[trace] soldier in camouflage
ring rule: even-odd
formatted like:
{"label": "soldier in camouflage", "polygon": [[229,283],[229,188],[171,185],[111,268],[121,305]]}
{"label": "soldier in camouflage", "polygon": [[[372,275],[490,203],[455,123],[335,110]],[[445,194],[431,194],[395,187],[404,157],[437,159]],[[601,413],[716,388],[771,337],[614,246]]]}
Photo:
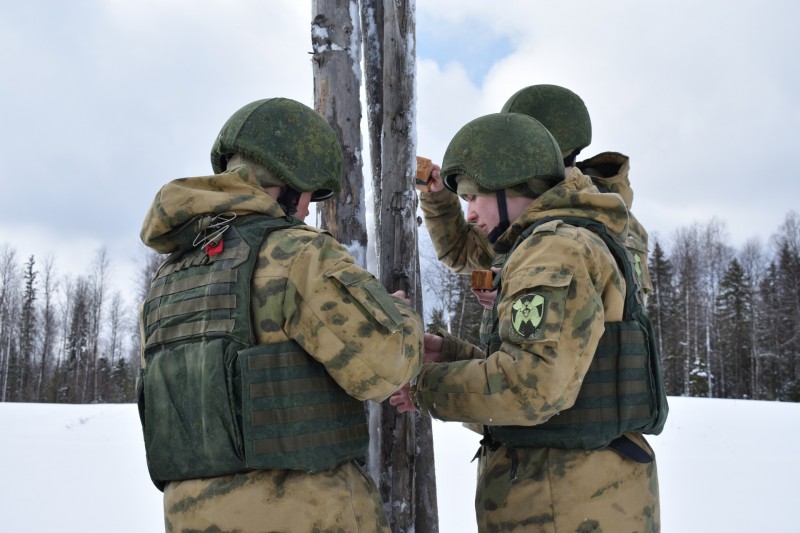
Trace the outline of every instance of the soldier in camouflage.
{"label": "soldier in camouflage", "polygon": [[631,211],[633,199],[633,192],[629,179],[629,157],[617,152],[603,152],[579,163],[576,156],[591,143],[592,133],[590,116],[583,100],[576,94],[568,89],[555,85],[541,84],[526,87],[518,91],[507,100],[501,111],[525,114],[536,119],[544,125],[559,143],[567,173],[581,172],[589,176],[600,192],[620,193],[629,211],[628,235],[625,244],[636,260],[636,271],[643,293],[646,297],[653,289],[648,270],[648,233]]}
{"label": "soldier in camouflage", "polygon": [[143,223],[142,242],[160,253],[171,254],[157,274],[141,311],[144,351],[137,387],[150,475],[163,492],[166,531],[309,532],[389,532],[378,490],[362,466],[369,438],[363,401],[382,401],[417,374],[421,363],[422,339],[421,321],[400,294],[389,295],[372,275],[355,264],[348,252],[326,232],[303,224],[310,202],[328,198],[341,188],[341,151],[332,129],[317,113],[296,101],[278,98],[252,102],[235,113],[222,128],[211,153],[214,175],[173,180],[159,191]]}
{"label": "soldier in camouflage", "polygon": [[[629,211],[628,233],[624,244],[634,256],[639,285],[645,298],[653,289],[648,267],[648,233],[632,212],[633,192],[629,179],[629,157],[617,152],[603,152],[586,160],[577,162],[577,155],[590,144],[592,136],[591,122],[588,110],[580,97],[568,89],[556,85],[542,84],[523,88],[509,98],[500,112],[513,112],[531,116],[544,125],[557,141],[562,154],[566,174],[581,173],[589,176],[600,192],[616,193],[622,197]],[[444,189],[439,176],[440,168],[434,165],[427,189],[420,194],[420,204],[439,260],[457,273],[468,273],[476,269],[488,269],[497,260],[489,242],[478,233],[469,236],[469,246],[475,257],[467,264],[463,244],[442,240],[440,220],[446,225],[460,210],[460,204],[449,194],[436,194]],[[485,307],[491,307],[493,294],[484,292],[475,294]]]}
{"label": "soldier in camouflage", "polygon": [[[400,390],[389,400],[401,411],[417,409],[438,419],[484,425],[475,503],[480,532],[540,532],[575,531],[654,532],[659,530],[659,499],[655,454],[639,431],[626,431],[640,422],[618,425],[619,432],[599,436],[599,426],[591,417],[606,415],[601,408],[585,410],[586,423],[570,409],[605,394],[603,402],[632,391],[629,383],[607,388],[596,365],[611,360],[617,368],[633,361],[619,353],[606,359],[608,346],[622,343],[605,335],[627,319],[630,304],[636,309],[636,286],[631,268],[621,269],[616,254],[629,257],[621,245],[613,248],[583,223],[595,224],[624,243],[629,213],[620,195],[601,193],[582,172],[565,173],[561,149],[551,134],[536,119],[517,113],[499,113],[479,118],[465,125],[448,144],[440,174],[447,191],[424,193],[423,210],[438,254],[456,271],[467,272],[494,264],[500,271],[495,281],[496,295],[483,350],[444,333],[425,335],[425,364],[412,386]],[[644,407],[648,420],[640,426],[656,434],[662,429],[667,409],[663,388],[644,395],[660,399]],[[658,367],[646,369],[640,385],[659,380]],[[609,425],[628,416],[621,407],[609,416]],[[452,191],[468,203],[465,219]]]}

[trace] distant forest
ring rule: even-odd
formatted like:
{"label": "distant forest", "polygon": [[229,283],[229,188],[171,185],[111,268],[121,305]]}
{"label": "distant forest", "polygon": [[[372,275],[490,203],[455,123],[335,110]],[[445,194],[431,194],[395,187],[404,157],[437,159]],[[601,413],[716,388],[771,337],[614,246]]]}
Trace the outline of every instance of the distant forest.
{"label": "distant forest", "polygon": [[[646,305],[656,332],[668,395],[800,402],[800,215],[792,210],[766,244],[754,238],[737,250],[729,244],[725,225],[716,219],[680,228],[666,241],[651,234],[648,266],[654,286]],[[119,292],[112,292],[108,282],[109,261],[105,248],[97,250],[90,272],[76,277],[58,275],[55,258],[47,257],[42,264],[33,256],[21,260],[11,245],[0,242],[0,402],[115,403],[134,401],[140,353],[136,308],[144,296],[149,280],[163,257],[151,252],[144,255],[137,266],[139,277],[135,305],[127,304]],[[429,330],[442,327],[479,345],[477,338],[482,308],[468,289],[468,277],[455,275],[440,264],[428,247],[421,256],[423,284],[428,299],[425,303]]]}

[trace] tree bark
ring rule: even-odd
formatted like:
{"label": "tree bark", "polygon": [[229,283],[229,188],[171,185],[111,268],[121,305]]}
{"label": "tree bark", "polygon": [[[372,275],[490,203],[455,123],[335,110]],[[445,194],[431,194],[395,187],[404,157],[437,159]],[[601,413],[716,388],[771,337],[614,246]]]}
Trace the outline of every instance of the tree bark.
{"label": "tree bark", "polygon": [[[373,187],[379,279],[389,291],[403,290],[418,312],[422,315],[422,295],[417,241],[416,196],[414,182],[416,170],[415,91],[415,17],[413,1],[361,0],[362,24],[364,28],[366,87],[373,170]],[[430,418],[414,413],[398,414],[391,405],[384,403],[379,412],[381,429],[379,448],[370,459],[372,465],[380,465],[379,487],[393,532],[438,532],[438,519],[431,425]]]}
{"label": "tree bark", "polygon": [[349,4],[333,0],[312,0],[312,30],[314,90],[314,107],[328,122],[334,130],[343,150],[343,191],[333,199],[316,205],[319,225],[327,230],[340,242],[346,246],[362,267],[366,267],[367,230],[364,206],[365,202],[361,132],[360,72],[359,65],[361,50],[360,28],[357,13],[351,13]]}

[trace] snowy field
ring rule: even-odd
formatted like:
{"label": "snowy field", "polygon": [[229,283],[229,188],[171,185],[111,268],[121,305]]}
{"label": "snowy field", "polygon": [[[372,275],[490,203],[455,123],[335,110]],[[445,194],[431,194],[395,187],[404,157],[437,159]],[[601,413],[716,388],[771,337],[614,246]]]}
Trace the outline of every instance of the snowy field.
{"label": "snowy field", "polygon": [[[160,494],[150,482],[146,469],[137,411],[135,405],[69,405],[0,403],[0,533],[138,533],[163,531]],[[731,400],[670,398],[670,417],[662,435],[650,439],[657,453],[661,491],[663,533],[733,533],[800,531],[796,508],[800,499],[800,404]],[[435,422],[434,429],[440,527],[441,533],[467,533],[476,531],[472,506],[475,466],[469,462],[476,451],[478,436],[456,424]]]}

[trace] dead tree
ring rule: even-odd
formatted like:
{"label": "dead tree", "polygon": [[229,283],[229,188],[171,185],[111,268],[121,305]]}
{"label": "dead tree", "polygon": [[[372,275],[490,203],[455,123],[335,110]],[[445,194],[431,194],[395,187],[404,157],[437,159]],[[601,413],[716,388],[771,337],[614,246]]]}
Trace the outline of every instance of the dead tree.
{"label": "dead tree", "polygon": [[[417,197],[414,191],[416,139],[415,122],[415,14],[413,1],[361,0],[361,17],[364,30],[365,84],[367,99],[371,161],[373,166],[373,186],[379,280],[390,292],[403,289],[421,315],[423,314],[416,217]],[[380,465],[379,487],[394,532],[438,532],[437,504],[431,420],[416,413],[399,415],[391,405],[384,403],[379,412],[381,428],[379,446],[371,461]]]}
{"label": "dead tree", "polygon": [[363,179],[363,163],[360,125],[361,121],[360,80],[360,58],[361,48],[359,20],[352,18],[348,4],[334,0],[312,0],[312,42],[313,48],[314,102],[315,108],[333,128],[342,146],[344,174],[342,193],[333,200],[319,204],[317,208],[319,224],[346,246],[362,267],[366,268],[366,254],[367,236]]}
{"label": "dead tree", "polygon": [[[312,30],[315,107],[331,124],[340,140],[344,155],[344,191],[333,201],[325,203],[318,212],[320,225],[348,246],[362,266],[366,266],[366,230],[360,132],[361,108],[359,95],[360,73],[361,27],[365,28],[364,35],[370,135],[370,151],[373,169],[374,211],[380,280],[389,291],[404,290],[422,315],[421,289],[415,218],[416,198],[414,191],[415,160],[414,101],[414,21],[413,2],[386,3],[370,0],[361,2],[361,26],[350,9],[356,2],[344,3],[331,0],[312,0]],[[435,477],[430,418],[415,415],[397,415],[392,406],[370,404],[371,429],[370,470],[376,478],[393,531],[437,532],[438,528]]]}

